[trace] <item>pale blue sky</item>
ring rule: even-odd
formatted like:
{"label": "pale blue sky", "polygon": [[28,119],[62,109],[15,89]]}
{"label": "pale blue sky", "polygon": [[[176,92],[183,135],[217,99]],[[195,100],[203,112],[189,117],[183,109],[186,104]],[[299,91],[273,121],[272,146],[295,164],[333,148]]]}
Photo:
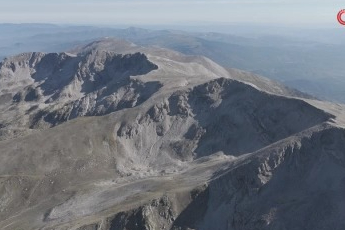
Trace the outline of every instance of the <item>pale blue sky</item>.
{"label": "pale blue sky", "polygon": [[336,15],[339,10],[345,8],[345,1],[341,0],[231,0],[157,0],[61,0],[57,1],[41,0],[9,0],[11,1],[0,0],[0,23],[5,23],[40,22],[44,23],[101,24],[105,25],[128,24],[140,25],[151,24],[195,24],[207,22],[212,23],[234,23],[243,22],[243,23],[296,25],[318,26],[322,25],[337,26],[336,19]]}

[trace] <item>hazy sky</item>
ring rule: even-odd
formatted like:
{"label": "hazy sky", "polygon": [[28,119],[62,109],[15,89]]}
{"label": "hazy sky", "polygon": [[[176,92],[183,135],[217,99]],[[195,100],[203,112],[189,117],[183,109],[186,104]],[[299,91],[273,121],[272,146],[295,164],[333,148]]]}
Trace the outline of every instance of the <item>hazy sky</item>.
{"label": "hazy sky", "polygon": [[288,25],[312,25],[317,26],[322,25],[337,26],[336,18],[337,12],[341,9],[345,8],[345,1],[341,0],[231,0],[128,0],[60,0],[56,1],[42,0],[0,0],[0,23],[8,22],[15,23],[27,22],[89,24],[102,24],[106,25],[127,24],[139,25],[150,24],[197,24],[209,22],[210,23],[237,23],[239,22],[261,24],[266,23]]}

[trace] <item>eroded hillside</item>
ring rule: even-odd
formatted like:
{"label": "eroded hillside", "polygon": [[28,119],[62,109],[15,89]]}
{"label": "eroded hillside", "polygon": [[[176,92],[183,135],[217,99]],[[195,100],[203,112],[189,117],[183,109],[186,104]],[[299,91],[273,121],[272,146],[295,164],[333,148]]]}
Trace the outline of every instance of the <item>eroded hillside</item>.
{"label": "eroded hillside", "polygon": [[90,44],[73,54],[66,53],[56,54],[29,53],[6,59],[0,66],[1,101],[0,182],[0,226],[4,229],[210,229],[297,229],[304,225],[306,229],[343,229],[345,216],[344,204],[345,156],[344,106],[297,97],[303,95],[268,80],[237,71],[228,71],[204,57],[187,56],[164,49],[130,46],[129,54],[122,50],[116,53],[116,45],[108,40]]}

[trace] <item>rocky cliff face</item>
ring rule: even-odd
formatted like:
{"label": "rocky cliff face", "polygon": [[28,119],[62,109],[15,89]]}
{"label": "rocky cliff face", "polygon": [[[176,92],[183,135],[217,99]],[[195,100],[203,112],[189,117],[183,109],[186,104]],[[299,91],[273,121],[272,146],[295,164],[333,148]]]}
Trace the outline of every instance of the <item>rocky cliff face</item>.
{"label": "rocky cliff face", "polygon": [[[205,58],[186,56],[166,50],[131,46],[132,54],[117,54],[111,51],[102,51],[91,45],[77,55],[32,53],[6,59],[0,66],[1,137],[0,146],[0,226],[4,229],[93,229],[97,230],[120,229],[244,229],[342,229],[344,225],[345,135],[344,106],[302,98],[287,89],[269,81],[248,75],[231,73]],[[108,47],[108,43],[97,42],[97,46]]]}
{"label": "rocky cliff face", "polygon": [[[38,128],[51,127],[76,117],[104,115],[118,110],[137,106],[146,100],[161,87],[158,82],[145,83],[130,79],[130,76],[143,75],[158,68],[155,64],[149,61],[144,54],[138,53],[123,55],[110,52],[93,51],[79,56],[63,53],[59,54],[29,53],[6,59],[2,64],[0,70],[2,89],[2,99],[1,107],[7,112],[3,114],[2,138],[11,137],[17,129]],[[15,120],[19,127],[11,127]]]}

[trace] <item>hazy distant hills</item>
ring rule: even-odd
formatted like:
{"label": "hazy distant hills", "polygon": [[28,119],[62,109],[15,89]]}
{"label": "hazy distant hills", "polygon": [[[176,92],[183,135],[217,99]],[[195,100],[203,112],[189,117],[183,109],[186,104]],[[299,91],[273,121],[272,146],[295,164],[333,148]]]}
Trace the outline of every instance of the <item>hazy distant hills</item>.
{"label": "hazy distant hills", "polygon": [[138,35],[134,36],[124,36],[124,38],[131,40],[139,44],[148,45],[158,45],[179,51],[186,54],[201,55],[205,56],[220,64],[225,67],[236,68],[253,72],[280,81],[289,86],[314,95],[324,99],[335,100],[345,102],[345,97],[343,89],[345,81],[344,74],[345,68],[340,57],[345,50],[344,45],[334,44],[325,44],[308,40],[302,40],[291,37],[274,36],[252,37],[247,38],[216,33],[190,34],[179,32],[162,32],[152,33],[146,40]]}
{"label": "hazy distant hills", "polygon": [[[345,94],[343,90],[345,84],[344,75],[345,69],[341,57],[345,50],[344,46],[338,38],[342,36],[341,30],[313,30],[297,31],[286,29],[286,32],[279,35],[266,29],[250,33],[246,33],[244,28],[235,27],[226,31],[231,34],[215,33],[190,33],[174,30],[150,30],[137,28],[119,29],[79,26],[60,26],[40,24],[17,25],[3,24],[0,29],[4,32],[0,39],[0,58],[22,52],[34,51],[53,52],[60,52],[68,50],[82,43],[86,44],[94,39],[108,36],[121,38],[143,46],[161,46],[187,54],[206,56],[224,67],[241,69],[249,71],[280,81],[289,86],[323,99],[345,102]],[[281,27],[278,31],[284,31]]]}
{"label": "hazy distant hills", "polygon": [[300,229],[313,230],[329,229],[342,230],[345,224],[344,182],[345,178],[345,106],[312,99],[270,80],[239,70],[228,70],[203,56],[187,56],[179,52],[157,47],[145,47],[121,40],[108,38],[77,46],[71,52],[55,53],[30,52],[9,57],[0,64],[0,195],[0,228],[6,230],[20,229],[127,230],[193,229],[204,230]]}

